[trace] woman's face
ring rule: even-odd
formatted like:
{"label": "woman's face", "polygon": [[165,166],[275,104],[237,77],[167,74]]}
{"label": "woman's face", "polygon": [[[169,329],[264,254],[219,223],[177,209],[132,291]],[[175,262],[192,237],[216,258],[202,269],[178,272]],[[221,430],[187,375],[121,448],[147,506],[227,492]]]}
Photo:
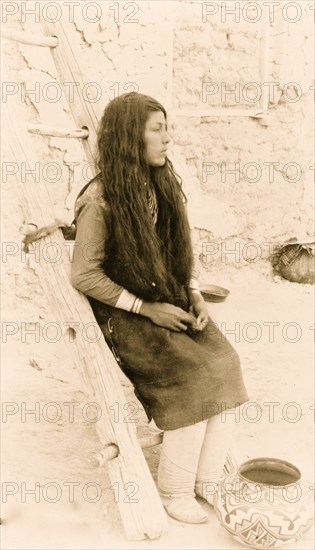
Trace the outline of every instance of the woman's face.
{"label": "woman's face", "polygon": [[169,133],[168,135],[166,121],[162,111],[154,111],[149,114],[145,125],[144,134],[145,154],[146,162],[151,166],[163,166],[165,163],[167,152],[167,147],[170,140]]}

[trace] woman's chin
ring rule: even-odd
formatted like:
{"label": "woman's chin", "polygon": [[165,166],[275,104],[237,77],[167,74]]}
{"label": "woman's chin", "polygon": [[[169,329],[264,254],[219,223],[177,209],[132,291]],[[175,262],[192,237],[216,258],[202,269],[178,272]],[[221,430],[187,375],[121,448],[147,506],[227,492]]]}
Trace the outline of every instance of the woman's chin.
{"label": "woman's chin", "polygon": [[161,157],[163,158],[157,159],[157,160],[150,164],[150,166],[156,167],[160,167],[165,165],[166,161],[166,156]]}

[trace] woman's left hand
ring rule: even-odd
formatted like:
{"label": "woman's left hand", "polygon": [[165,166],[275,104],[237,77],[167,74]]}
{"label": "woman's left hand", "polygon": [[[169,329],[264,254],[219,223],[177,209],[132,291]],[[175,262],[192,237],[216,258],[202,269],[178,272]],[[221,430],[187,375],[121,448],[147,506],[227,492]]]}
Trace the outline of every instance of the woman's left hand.
{"label": "woman's left hand", "polygon": [[206,304],[201,294],[193,293],[191,295],[192,306],[191,304],[191,311],[195,314],[196,318],[196,324],[192,328],[196,330],[201,331],[205,328],[206,325],[209,320],[209,316]]}

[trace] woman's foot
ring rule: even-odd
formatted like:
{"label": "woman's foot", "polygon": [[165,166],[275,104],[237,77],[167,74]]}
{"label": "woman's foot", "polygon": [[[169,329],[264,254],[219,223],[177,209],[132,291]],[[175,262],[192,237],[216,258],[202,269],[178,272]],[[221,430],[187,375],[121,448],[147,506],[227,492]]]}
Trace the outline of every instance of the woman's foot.
{"label": "woman's foot", "polygon": [[205,513],[203,509],[194,497],[189,495],[170,495],[164,494],[160,491],[160,496],[164,507],[169,515],[170,516],[175,519],[187,523],[198,524],[207,522],[208,518],[207,514]]}

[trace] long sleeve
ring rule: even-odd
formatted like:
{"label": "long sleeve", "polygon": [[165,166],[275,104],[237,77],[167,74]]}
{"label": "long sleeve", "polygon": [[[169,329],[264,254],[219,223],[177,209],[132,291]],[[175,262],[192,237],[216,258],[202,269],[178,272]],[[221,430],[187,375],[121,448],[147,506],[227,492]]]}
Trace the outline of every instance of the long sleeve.
{"label": "long sleeve", "polygon": [[110,279],[106,274],[102,266],[106,253],[106,243],[108,236],[108,230],[106,226],[106,205],[96,200],[84,203],[77,214],[76,225],[76,237],[72,259],[71,274],[71,281],[72,285],[83,293],[97,300],[116,307],[130,311],[137,297]]}

